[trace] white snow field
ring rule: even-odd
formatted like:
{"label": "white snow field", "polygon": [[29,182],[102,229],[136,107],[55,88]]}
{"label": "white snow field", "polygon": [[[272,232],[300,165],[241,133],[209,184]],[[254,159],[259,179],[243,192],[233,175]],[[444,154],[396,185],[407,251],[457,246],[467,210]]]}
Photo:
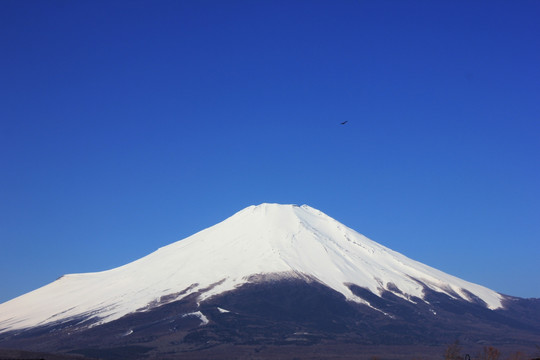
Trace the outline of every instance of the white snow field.
{"label": "white snow field", "polygon": [[471,301],[468,292],[483,300],[491,310],[501,307],[502,295],[482,286],[465,281],[408,258],[369,239],[321,212],[306,205],[262,204],[246,208],[218,224],[162,248],[140,259],[117,268],[101,272],[66,275],[51,283],[0,305],[0,332],[29,328],[55,322],[62,322],[83,316],[93,325],[109,322],[132,312],[143,311],[197,292],[200,301],[259,278],[297,277],[320,282],[341,293],[349,300],[366,303],[351,292],[346,284],[356,284],[378,295],[387,290],[407,299],[412,296],[422,298],[423,287],[416,279],[435,291]]}

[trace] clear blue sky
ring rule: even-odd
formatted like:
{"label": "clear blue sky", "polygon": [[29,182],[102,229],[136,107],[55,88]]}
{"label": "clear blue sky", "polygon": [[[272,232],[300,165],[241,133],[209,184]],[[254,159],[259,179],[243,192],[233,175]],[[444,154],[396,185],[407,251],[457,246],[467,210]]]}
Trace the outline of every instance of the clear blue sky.
{"label": "clear blue sky", "polygon": [[100,271],[119,266],[216,223],[247,206],[267,202],[309,204],[380,243],[428,265],[507,294],[524,297],[540,297],[539,255],[540,240],[540,1],[38,1],[36,1],[3,0],[0,9],[0,303],[48,283],[66,273]]}

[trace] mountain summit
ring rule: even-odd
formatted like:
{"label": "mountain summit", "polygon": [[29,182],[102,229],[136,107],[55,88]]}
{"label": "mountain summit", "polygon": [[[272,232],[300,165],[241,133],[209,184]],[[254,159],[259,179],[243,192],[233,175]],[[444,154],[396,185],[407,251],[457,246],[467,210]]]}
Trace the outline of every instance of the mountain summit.
{"label": "mountain summit", "polygon": [[[96,326],[116,320],[130,313],[143,312],[196,294],[198,302],[235,289],[244,284],[273,279],[298,279],[321,284],[342,294],[347,300],[361,304],[384,313],[373,300],[389,292],[406,301],[415,303],[420,299],[429,304],[425,297],[426,289],[457,299],[480,304],[489,309],[501,309],[503,296],[487,288],[460,279],[410,259],[369,239],[321,212],[306,205],[263,204],[246,208],[220,223],[160,249],[140,259],[120,267],[101,272],[65,275],[52,283],[0,305],[0,333],[76,320],[79,325]],[[377,297],[359,297],[353,290],[353,286],[370,292]]]}

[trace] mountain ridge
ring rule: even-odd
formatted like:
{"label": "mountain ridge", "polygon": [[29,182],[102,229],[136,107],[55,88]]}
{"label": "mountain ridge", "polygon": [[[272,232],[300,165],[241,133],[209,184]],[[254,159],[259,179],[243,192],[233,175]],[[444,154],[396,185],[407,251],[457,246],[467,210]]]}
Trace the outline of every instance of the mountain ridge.
{"label": "mountain ridge", "polygon": [[280,278],[311,278],[344,295],[347,300],[354,301],[379,310],[364,298],[357,296],[351,289],[351,284],[363,288],[380,297],[385,291],[412,302],[422,299],[425,288],[445,294],[452,298],[484,303],[490,309],[503,308],[503,296],[482,286],[465,281],[408,258],[369,239],[316,209],[305,205],[264,204],[248,207],[217,224],[181,240],[160,248],[153,253],[120,267],[100,272],[65,275],[56,281],[0,305],[0,332],[17,330],[80,318],[85,319],[81,324],[93,326],[116,320],[130,313],[147,310],[199,292],[199,302],[236,288],[262,275]]}

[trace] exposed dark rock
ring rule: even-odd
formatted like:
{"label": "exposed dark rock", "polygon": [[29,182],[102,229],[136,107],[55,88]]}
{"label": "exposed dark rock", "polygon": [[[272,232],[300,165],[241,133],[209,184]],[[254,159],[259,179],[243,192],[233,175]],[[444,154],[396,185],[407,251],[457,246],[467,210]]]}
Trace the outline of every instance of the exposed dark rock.
{"label": "exposed dark rock", "polygon": [[[347,284],[354,294],[368,302],[370,306],[347,300],[342,294],[311,279],[270,277],[267,281],[249,283],[198,303],[198,294],[193,294],[181,300],[171,301],[172,297],[163,297],[159,304],[102,325],[90,327],[73,318],[69,322],[3,334],[0,340],[0,346],[40,351],[59,352],[109,359],[161,358],[167,354],[202,352],[227,345],[257,348],[283,346],[323,347],[327,344],[349,344],[356,346],[442,346],[458,339],[465,344],[482,344],[488,341],[492,345],[502,344],[528,348],[534,347],[540,335],[540,299],[507,298],[504,310],[489,310],[482,301],[472,297],[470,302],[425,288],[425,299],[415,298],[407,300],[389,284],[379,297],[366,289],[353,284]],[[209,320],[206,325],[200,314]]]}

